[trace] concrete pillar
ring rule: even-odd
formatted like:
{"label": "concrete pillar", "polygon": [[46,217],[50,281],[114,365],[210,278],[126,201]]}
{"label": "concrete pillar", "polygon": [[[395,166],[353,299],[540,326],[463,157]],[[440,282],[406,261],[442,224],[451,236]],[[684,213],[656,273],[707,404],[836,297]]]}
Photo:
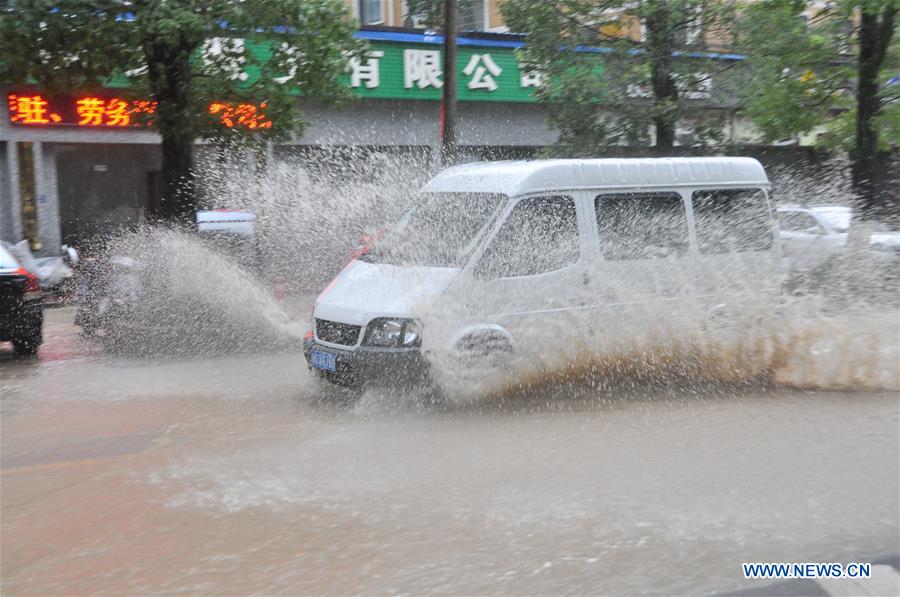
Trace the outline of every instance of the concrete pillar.
{"label": "concrete pillar", "polygon": [[43,255],[59,255],[61,240],[61,233],[59,203],[56,170],[56,158],[54,145],[35,141],[32,146],[34,163],[38,228],[38,234],[41,241]]}
{"label": "concrete pillar", "polygon": [[0,231],[8,242],[15,243],[22,239],[21,210],[19,191],[18,147],[15,141],[8,141],[6,145],[6,154],[5,175],[6,183],[5,188],[0,189],[0,216],[4,221]]}

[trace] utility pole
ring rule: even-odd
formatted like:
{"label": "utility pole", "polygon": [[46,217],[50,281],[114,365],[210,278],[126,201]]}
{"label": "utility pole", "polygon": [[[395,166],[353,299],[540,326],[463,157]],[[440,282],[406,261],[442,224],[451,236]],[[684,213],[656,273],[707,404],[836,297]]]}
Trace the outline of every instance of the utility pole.
{"label": "utility pole", "polygon": [[450,166],[455,159],[457,139],[456,133],[457,123],[457,87],[456,83],[457,75],[456,69],[458,0],[444,0],[444,45],[443,84],[440,119],[441,131],[440,159],[442,167]]}

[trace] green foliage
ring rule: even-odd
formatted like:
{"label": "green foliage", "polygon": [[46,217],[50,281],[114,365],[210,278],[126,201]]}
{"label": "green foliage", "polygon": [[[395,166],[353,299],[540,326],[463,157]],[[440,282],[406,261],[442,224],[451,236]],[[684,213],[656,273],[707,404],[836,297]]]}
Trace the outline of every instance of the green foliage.
{"label": "green foliage", "polygon": [[876,126],[881,133],[879,136],[879,150],[884,151],[894,148],[900,147],[900,102],[895,99],[891,102],[883,107],[880,113],[876,119]]}
{"label": "green foliage", "polygon": [[[826,147],[852,150],[856,142],[856,121],[857,41],[854,27],[860,9],[879,12],[898,4],[897,0],[843,0],[828,2],[812,18],[806,19],[802,13],[817,3],[798,0],[762,0],[748,6],[738,20],[736,30],[740,31],[739,46],[748,55],[752,72],[750,84],[743,88],[743,102],[748,114],[767,142],[819,130],[818,143]],[[900,45],[895,34],[878,77],[881,108],[872,125],[879,132],[878,147],[884,151],[900,143],[900,107],[897,100],[900,95],[900,84],[885,85],[891,78],[900,75]]]}
{"label": "green foliage", "polygon": [[[881,109],[875,120],[876,129],[880,131],[879,140],[879,149],[883,151],[900,147],[900,35],[895,31],[890,45],[887,51],[884,64],[879,75],[879,93],[881,104]],[[894,4],[900,9],[900,1],[894,0]]]}
{"label": "green foliage", "polygon": [[[296,112],[296,90],[309,99],[347,99],[350,93],[337,79],[346,69],[348,54],[359,54],[364,47],[351,37],[356,25],[342,0],[256,0],[247,3],[228,0],[133,0],[17,0],[0,13],[0,85],[34,84],[49,93],[94,90],[113,77],[127,76],[131,84],[125,93],[159,100],[159,120],[164,123],[170,115],[189,129],[180,133],[192,136],[239,137],[247,134],[239,128],[226,129],[206,111],[210,101],[266,103],[266,111],[274,126],[261,134],[279,138],[301,130],[305,124]],[[254,51],[250,41],[270,46],[271,51]],[[242,71],[262,74],[248,83]],[[181,62],[188,66],[180,74],[175,67]],[[183,98],[178,102],[165,101],[169,96]]]}
{"label": "green foliage", "polygon": [[[93,86],[106,74],[140,65],[141,52],[138,40],[131,35],[133,28],[129,26],[122,27],[115,19],[125,11],[120,3],[111,1],[73,0],[61,4],[52,0],[26,0],[12,3],[0,11],[0,85],[34,82],[50,93]],[[122,43],[108,43],[114,40]]]}
{"label": "green foliage", "polygon": [[738,19],[739,45],[748,55],[752,73],[750,83],[744,89],[743,98],[746,112],[760,131],[766,141],[781,139],[811,130],[826,118],[835,102],[839,100],[851,75],[849,60],[841,59],[839,47],[832,40],[837,21],[827,19],[821,27],[812,28],[803,17],[805,3],[794,0],[763,0],[748,6]]}
{"label": "green foliage", "polygon": [[[849,152],[854,150],[856,139],[856,126],[857,112],[855,107],[830,116],[823,133],[817,137],[817,145],[827,149],[838,149]],[[900,102],[894,101],[884,107],[875,119],[873,125],[875,129],[879,131],[877,150],[887,152],[900,145]]]}
{"label": "green foliage", "polygon": [[[500,7],[510,29],[527,33],[527,44],[520,52],[521,62],[544,75],[544,83],[535,95],[548,107],[551,122],[560,132],[560,153],[590,155],[603,145],[620,144],[647,145],[650,141],[650,130],[661,123],[672,126],[688,117],[696,124],[695,140],[702,143],[711,139],[711,128],[700,119],[697,101],[686,98],[702,85],[704,76],[723,67],[706,60],[672,60],[673,51],[704,50],[705,33],[728,26],[731,3],[707,0],[507,0]],[[648,24],[647,37],[642,45],[616,33],[620,27],[639,27],[641,22]],[[603,47],[612,51],[603,54],[587,51],[572,51],[580,47]]]}

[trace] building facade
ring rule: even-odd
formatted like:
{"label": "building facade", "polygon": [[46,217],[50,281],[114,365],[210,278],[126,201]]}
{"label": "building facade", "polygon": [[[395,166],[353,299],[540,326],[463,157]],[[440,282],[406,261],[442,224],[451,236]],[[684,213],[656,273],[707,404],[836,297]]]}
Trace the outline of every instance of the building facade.
{"label": "building facade", "polygon": [[[62,243],[77,243],[105,230],[142,221],[158,207],[160,180],[159,135],[130,121],[127,115],[141,110],[141,100],[123,100],[114,88],[96,96],[73,93],[49,98],[41,89],[0,89],[6,99],[0,111],[0,238],[14,242],[26,237],[38,253],[54,254]],[[340,108],[298,100],[298,108],[309,126],[304,135],[269,151],[270,156],[289,156],[324,148],[375,149],[400,155],[435,156],[439,140],[443,37],[419,28],[419,17],[407,14],[404,0],[351,0],[351,9],[364,25],[356,35],[369,43],[368,63],[350,62],[343,79],[358,99]],[[472,158],[527,156],[557,140],[557,132],[549,126],[545,109],[533,97],[540,80],[519,65],[516,50],[524,44],[521,36],[504,33],[496,0],[476,0],[467,4],[469,31],[458,37],[459,143],[464,154]],[[697,99],[706,109],[720,111],[727,125],[726,140],[737,141],[749,131],[738,115],[734,82],[712,76],[709,88]],[[209,105],[224,120],[252,117],[265,127],[264,115],[251,105],[239,114],[225,103]],[[701,59],[711,63],[740,61],[740,56],[710,54]],[[397,28],[399,22],[413,27]]]}
{"label": "building facade", "polygon": [[[426,15],[412,14],[407,0],[345,0],[349,8],[362,27],[375,26],[401,27],[411,29],[426,29]],[[500,3],[504,0],[464,0],[460,4],[459,27],[460,31],[483,31],[503,33],[508,32],[500,11]]]}

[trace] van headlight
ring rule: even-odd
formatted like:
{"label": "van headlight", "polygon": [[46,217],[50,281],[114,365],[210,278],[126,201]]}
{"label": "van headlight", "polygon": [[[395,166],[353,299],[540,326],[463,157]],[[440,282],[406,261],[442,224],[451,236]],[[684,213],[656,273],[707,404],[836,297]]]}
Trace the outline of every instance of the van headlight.
{"label": "van headlight", "polygon": [[367,327],[365,338],[363,344],[367,346],[393,348],[409,348],[421,346],[421,336],[417,323],[410,319],[388,318],[379,318],[371,321]]}

